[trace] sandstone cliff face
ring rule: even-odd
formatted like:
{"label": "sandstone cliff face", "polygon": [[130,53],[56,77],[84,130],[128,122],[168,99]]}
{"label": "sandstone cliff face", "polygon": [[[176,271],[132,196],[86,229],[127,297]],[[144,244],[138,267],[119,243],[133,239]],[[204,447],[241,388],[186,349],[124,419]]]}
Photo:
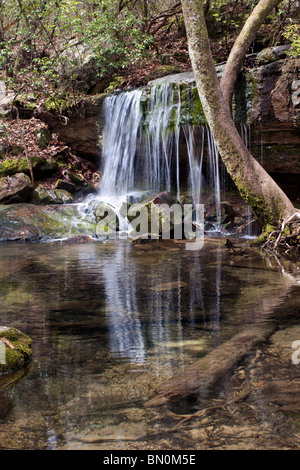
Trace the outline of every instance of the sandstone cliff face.
{"label": "sandstone cliff face", "polygon": [[[235,122],[248,126],[249,138],[248,144],[254,155],[267,171],[273,174],[279,174],[300,175],[300,60],[286,58],[284,50],[279,53],[260,53],[256,60],[256,66],[245,73],[240,79],[236,89],[234,111]],[[66,117],[62,120],[42,107],[38,111],[38,116],[47,122],[52,131],[57,132],[62,140],[80,155],[90,159],[100,164],[101,156],[101,136],[103,124],[101,112],[103,99],[107,96],[102,94],[86,98],[68,110]],[[168,83],[182,83],[182,90],[181,102],[189,109],[191,124],[195,124],[195,110],[201,114],[201,104],[194,101],[190,104],[185,102],[187,86],[195,90],[195,84],[192,73],[185,73],[167,77]],[[221,75],[223,67],[219,67],[217,71]],[[148,89],[156,83],[149,82]],[[192,92],[188,96],[195,96]]]}
{"label": "sandstone cliff face", "polygon": [[101,153],[102,115],[101,114],[103,100],[106,95],[96,95],[98,96],[87,97],[67,110],[64,115],[60,117],[43,107],[41,107],[36,111],[37,117],[45,121],[51,130],[59,135],[62,141],[63,141],[81,156],[98,163]]}

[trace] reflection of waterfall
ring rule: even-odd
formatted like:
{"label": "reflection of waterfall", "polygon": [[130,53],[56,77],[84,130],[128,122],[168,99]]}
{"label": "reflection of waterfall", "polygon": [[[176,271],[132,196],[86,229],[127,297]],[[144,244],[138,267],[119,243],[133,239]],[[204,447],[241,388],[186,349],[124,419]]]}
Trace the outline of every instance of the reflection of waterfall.
{"label": "reflection of waterfall", "polygon": [[118,245],[113,259],[106,260],[102,270],[105,283],[106,297],[106,312],[109,331],[109,339],[110,351],[113,357],[126,359],[132,362],[143,362],[145,358],[145,347],[139,315],[137,303],[136,282],[136,273],[132,265],[124,273],[123,268],[127,265],[123,245]]}

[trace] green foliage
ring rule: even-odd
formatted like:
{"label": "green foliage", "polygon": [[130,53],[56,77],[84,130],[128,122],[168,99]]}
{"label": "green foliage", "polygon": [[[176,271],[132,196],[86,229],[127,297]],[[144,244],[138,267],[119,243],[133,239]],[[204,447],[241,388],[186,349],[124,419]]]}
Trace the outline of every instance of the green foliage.
{"label": "green foliage", "polygon": [[292,57],[299,58],[300,56],[300,25],[293,24],[286,27],[283,36],[291,43],[291,47],[287,54]]}
{"label": "green foliage", "polygon": [[[63,83],[76,81],[78,71],[82,65],[92,60],[96,67],[98,76],[102,78],[108,71],[112,72],[140,60],[147,54],[146,50],[153,39],[143,31],[144,18],[138,18],[133,12],[126,8],[119,11],[119,1],[115,0],[0,0],[0,67],[4,72],[11,85],[16,81],[29,88],[42,89],[44,93],[51,93],[52,89]],[[45,87],[46,81],[50,87],[48,91]]]}

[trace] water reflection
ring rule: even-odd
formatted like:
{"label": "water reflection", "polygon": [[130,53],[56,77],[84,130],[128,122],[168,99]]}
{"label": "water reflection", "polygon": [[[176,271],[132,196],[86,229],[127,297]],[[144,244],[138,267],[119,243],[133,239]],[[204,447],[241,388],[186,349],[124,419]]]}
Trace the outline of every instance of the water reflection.
{"label": "water reflection", "polygon": [[[136,245],[125,240],[75,245],[61,244],[19,245],[0,245],[0,274],[1,324],[17,327],[33,338],[34,358],[30,374],[10,388],[1,389],[1,399],[6,408],[0,411],[1,426],[4,431],[0,436],[0,446],[10,448],[69,448],[81,436],[96,429],[99,437],[114,439],[121,434],[120,445],[126,448],[123,439],[135,432],[137,437],[153,430],[153,424],[149,424],[149,411],[144,411],[141,405],[149,396],[157,383],[168,378],[232,336],[246,323],[264,321],[277,315],[274,310],[282,301],[293,282],[255,252],[245,253],[238,249],[235,255],[229,254],[222,240],[205,241],[204,249],[198,252],[185,250],[185,245],[179,241],[167,241]],[[25,425],[30,431],[25,435],[22,430]]]}
{"label": "water reflection", "polygon": [[110,352],[113,358],[125,358],[133,362],[144,362],[146,354],[146,347],[143,335],[141,322],[139,318],[139,310],[137,302],[137,288],[138,284],[137,279],[138,273],[134,261],[127,263],[126,249],[120,244],[116,249],[111,259],[105,260],[102,267],[102,272],[105,286],[106,300],[106,306],[105,308],[107,320]]}

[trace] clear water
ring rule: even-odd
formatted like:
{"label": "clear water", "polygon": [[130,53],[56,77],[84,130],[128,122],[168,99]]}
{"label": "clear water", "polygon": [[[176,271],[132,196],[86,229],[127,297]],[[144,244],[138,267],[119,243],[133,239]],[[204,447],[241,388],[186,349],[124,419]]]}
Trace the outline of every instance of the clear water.
{"label": "clear water", "polygon": [[[201,251],[187,251],[183,242],[161,241],[144,244],[133,244],[126,240],[80,244],[18,244],[0,245],[0,286],[1,324],[18,328],[33,338],[33,360],[25,375],[18,381],[4,388],[0,381],[0,449],[70,449],[89,448],[93,449],[184,448],[181,432],[170,434],[165,433],[169,423],[163,422],[160,410],[144,408],[143,404],[151,396],[156,385],[179,371],[229,338],[245,324],[284,318],[295,314],[291,308],[286,312],[286,300],[295,284],[273,261],[263,258],[254,251],[230,255],[222,239],[207,240]],[[292,297],[300,295],[298,286]]]}

